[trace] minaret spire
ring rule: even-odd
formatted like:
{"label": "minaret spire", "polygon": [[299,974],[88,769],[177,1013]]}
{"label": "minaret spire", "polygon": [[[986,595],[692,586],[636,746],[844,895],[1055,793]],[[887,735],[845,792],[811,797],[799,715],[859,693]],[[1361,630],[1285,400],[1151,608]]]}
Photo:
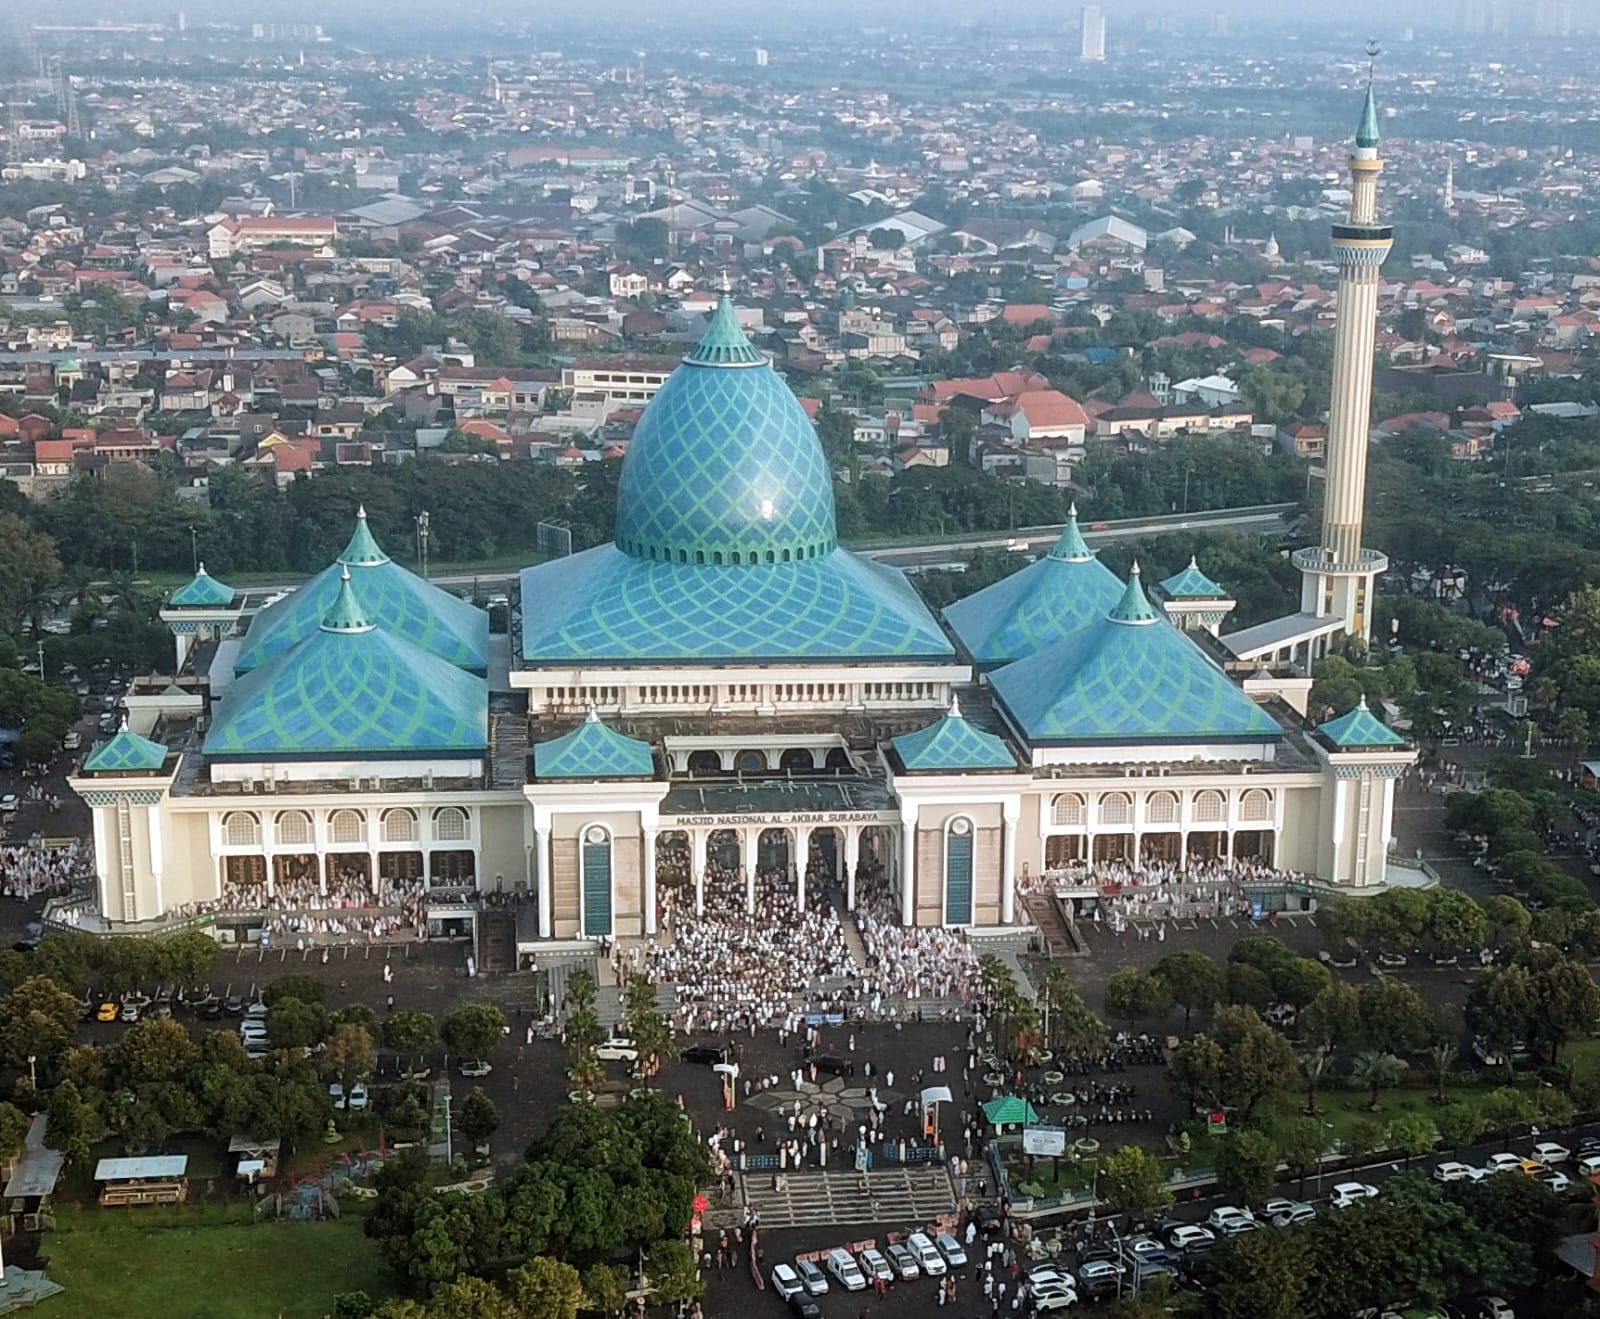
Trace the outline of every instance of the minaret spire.
{"label": "minaret spire", "polygon": [[1320,546],[1296,552],[1293,560],[1303,573],[1302,612],[1339,621],[1341,628],[1318,638],[1314,660],[1350,636],[1365,642],[1370,636],[1370,614],[1376,577],[1388,567],[1383,555],[1362,546],[1362,540],[1380,268],[1392,245],[1392,227],[1379,223],[1377,185],[1384,166],[1378,152],[1380,137],[1375,91],[1376,43],[1368,43],[1369,77],[1350,160],[1351,200],[1347,221],[1332,225],[1332,249],[1339,268],[1336,323],[1327,441],[1326,490]]}

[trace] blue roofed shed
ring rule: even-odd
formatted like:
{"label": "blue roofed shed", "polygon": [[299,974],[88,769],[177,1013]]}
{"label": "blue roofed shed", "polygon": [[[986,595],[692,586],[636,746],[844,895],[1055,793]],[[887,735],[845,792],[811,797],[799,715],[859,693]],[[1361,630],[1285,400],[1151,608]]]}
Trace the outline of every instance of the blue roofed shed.
{"label": "blue roofed shed", "polygon": [[156,774],[162,771],[168,755],[168,748],[164,745],[129,731],[124,721],[123,727],[109,740],[95,747],[84,762],[83,771],[89,773],[133,773]]}
{"label": "blue roofed shed", "polygon": [[535,777],[542,780],[593,780],[655,777],[655,765],[649,742],[628,737],[604,724],[592,710],[583,723],[563,736],[534,745]]}
{"label": "blue roofed shed", "polygon": [[208,574],[202,561],[191,581],[172,593],[167,606],[177,608],[222,608],[231,604],[235,593],[233,588]]}
{"label": "blue roofed shed", "polygon": [[1329,744],[1340,751],[1386,749],[1405,747],[1405,739],[1386,725],[1371,712],[1363,694],[1357,706],[1344,714],[1319,725],[1318,734]]}
{"label": "blue roofed shed", "polygon": [[894,738],[891,744],[906,771],[912,773],[960,772],[1015,769],[1018,764],[1002,738],[976,727],[963,716],[954,698],[949,713],[925,728]]}

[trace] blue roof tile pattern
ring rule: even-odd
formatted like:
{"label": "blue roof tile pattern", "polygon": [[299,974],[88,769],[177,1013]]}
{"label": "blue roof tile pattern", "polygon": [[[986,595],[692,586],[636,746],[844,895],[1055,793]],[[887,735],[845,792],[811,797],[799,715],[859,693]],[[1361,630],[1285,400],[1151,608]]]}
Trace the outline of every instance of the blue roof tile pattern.
{"label": "blue roof tile pattern", "polygon": [[953,658],[953,646],[899,570],[838,550],[819,558],[771,565],[707,567],[638,559],[608,544],[522,571],[522,658],[530,665],[673,662],[696,664],[847,659],[860,661]]}
{"label": "blue roof tile pattern", "polygon": [[200,563],[195,576],[186,584],[173,592],[168,601],[169,607],[212,608],[226,607],[231,603],[235,592],[232,588],[207,574],[204,563]]}
{"label": "blue roof tile pattern", "polygon": [[1363,694],[1357,706],[1347,712],[1320,725],[1317,731],[1327,741],[1340,750],[1353,750],[1399,748],[1405,745],[1404,738],[1386,725],[1371,712]]}
{"label": "blue roof tile pattern", "polygon": [[338,596],[342,571],[350,569],[359,600],[375,622],[388,631],[407,638],[426,652],[473,673],[487,672],[489,639],[488,614],[387,559],[372,537],[363,510],[347,548],[335,562],[286,597],[259,613],[251,624],[234,666],[237,674],[252,672],[318,631],[323,618]]}
{"label": "blue roof tile pattern", "polygon": [[218,760],[317,759],[332,756],[383,759],[485,754],[488,744],[487,683],[375,623],[348,569],[341,566],[335,598],[316,632],[234,682],[204,743],[204,754]]}
{"label": "blue roof tile pattern", "polygon": [[1119,604],[1106,618],[1041,651],[996,671],[989,678],[997,698],[1032,745],[1092,742],[1115,744],[1252,741],[1277,740],[1282,730],[1180,631],[1151,609],[1134,574]]}
{"label": "blue roof tile pattern", "polygon": [[1074,510],[1058,543],[1048,555],[993,584],[944,608],[944,618],[979,668],[991,669],[1036,653],[1103,617],[1121,597],[1124,588],[1113,573],[1096,559],[1081,538]]}
{"label": "blue roof tile pattern", "polygon": [[824,556],[837,542],[831,477],[812,423],[789,388],[738,328],[731,303],[724,297],[701,344],[683,360],[645,410],[632,438],[620,478],[615,544],[634,557],[697,565],[763,565]]}
{"label": "blue roof tile pattern", "polygon": [[160,773],[169,754],[166,746],[132,732],[124,725],[110,740],[97,746],[84,761],[83,770],[89,773]]}
{"label": "blue roof tile pattern", "polygon": [[957,704],[953,699],[950,712],[929,726],[893,739],[892,744],[908,772],[954,772],[980,770],[1015,769],[1017,762],[1002,738],[975,727],[962,716]]}
{"label": "blue roof tile pattern", "polygon": [[588,780],[654,777],[655,769],[650,743],[628,737],[608,727],[591,711],[587,719],[576,728],[562,736],[534,746],[535,776],[544,780],[561,779]]}
{"label": "blue roof tile pattern", "polygon": [[1162,581],[1159,586],[1167,598],[1174,600],[1201,599],[1227,599],[1227,592],[1199,569],[1195,557],[1191,556],[1190,562],[1186,568]]}

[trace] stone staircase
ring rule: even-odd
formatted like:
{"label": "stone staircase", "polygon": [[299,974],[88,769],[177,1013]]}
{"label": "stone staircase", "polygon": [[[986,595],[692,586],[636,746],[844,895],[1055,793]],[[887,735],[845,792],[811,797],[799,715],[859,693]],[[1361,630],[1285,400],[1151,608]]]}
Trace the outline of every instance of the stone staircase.
{"label": "stone staircase", "polygon": [[1070,956],[1075,950],[1075,945],[1057,901],[1053,895],[1044,893],[1031,893],[1024,896],[1024,907],[1029,917],[1038,929],[1041,942],[1050,958]]}
{"label": "stone staircase", "polygon": [[516,920],[512,912],[490,908],[481,913],[479,923],[479,970],[484,974],[509,972],[516,970]]}
{"label": "stone staircase", "polygon": [[761,1211],[762,1228],[816,1227],[853,1224],[922,1224],[952,1209],[956,1200],[947,1170],[938,1163],[875,1170],[864,1175],[866,1190],[862,1189],[863,1175],[852,1170],[788,1172],[785,1176],[785,1190],[774,1192],[772,1172],[740,1173],[741,1193],[746,1205]]}

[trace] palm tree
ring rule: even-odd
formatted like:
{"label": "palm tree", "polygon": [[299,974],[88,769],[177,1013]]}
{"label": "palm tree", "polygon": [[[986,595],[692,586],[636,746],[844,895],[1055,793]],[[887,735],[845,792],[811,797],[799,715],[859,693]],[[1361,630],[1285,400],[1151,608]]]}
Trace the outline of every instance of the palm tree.
{"label": "palm tree", "polygon": [[1458,1047],[1454,1042],[1446,1040],[1433,1044],[1427,1051],[1431,1069],[1436,1083],[1435,1102],[1441,1106],[1446,1103],[1445,1086],[1446,1078],[1458,1055]]}
{"label": "palm tree", "polygon": [[1317,1091],[1320,1081],[1331,1065],[1331,1051],[1325,1047],[1319,1047],[1311,1051],[1300,1055],[1300,1067],[1307,1084],[1307,1102],[1306,1111],[1308,1115],[1315,1116],[1318,1111],[1316,1103]]}
{"label": "palm tree", "polygon": [[1350,1079],[1358,1084],[1370,1086],[1371,1095],[1369,1109],[1375,1112],[1379,1110],[1379,1092],[1381,1088],[1397,1085],[1407,1071],[1405,1061],[1393,1054],[1377,1050],[1366,1050],[1356,1056],[1351,1066]]}

